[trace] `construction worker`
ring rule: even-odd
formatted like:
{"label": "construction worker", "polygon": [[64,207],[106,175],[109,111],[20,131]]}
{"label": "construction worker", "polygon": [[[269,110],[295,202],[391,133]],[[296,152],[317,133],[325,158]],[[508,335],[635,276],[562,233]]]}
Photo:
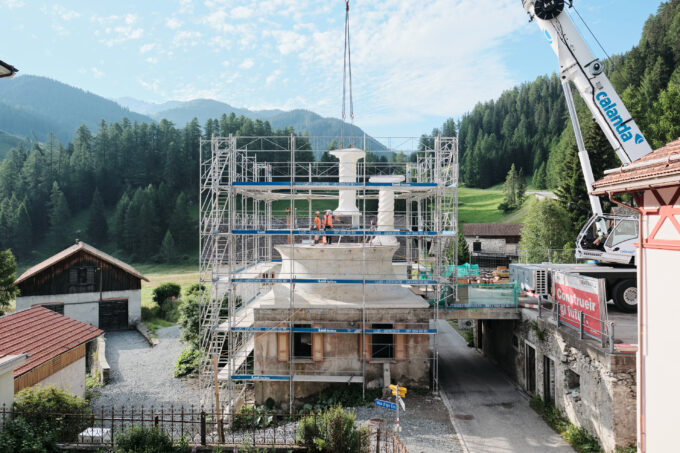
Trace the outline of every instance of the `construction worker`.
{"label": "construction worker", "polygon": [[[333,228],[333,216],[331,210],[327,210],[324,216],[323,223],[324,230],[332,230]],[[327,236],[329,237],[324,236],[324,243],[331,244],[332,242],[332,236]]]}
{"label": "construction worker", "polygon": [[[314,224],[312,228],[312,230],[317,230],[317,231],[321,230],[322,223],[321,222],[319,210],[315,212]],[[316,245],[319,241],[319,235],[315,235],[314,238],[314,245]]]}

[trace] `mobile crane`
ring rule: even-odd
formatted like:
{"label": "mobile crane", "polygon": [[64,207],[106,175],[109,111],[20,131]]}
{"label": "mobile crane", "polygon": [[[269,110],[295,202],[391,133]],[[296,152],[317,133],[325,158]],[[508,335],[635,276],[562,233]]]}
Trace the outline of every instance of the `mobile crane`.
{"label": "mobile crane", "polygon": [[[558,58],[563,90],[578,148],[578,154],[588,191],[593,215],[579,233],[576,245],[576,257],[615,265],[608,267],[597,265],[574,265],[571,270],[575,273],[606,279],[607,292],[621,310],[631,312],[637,309],[637,291],[635,277],[635,244],[638,233],[638,221],[636,217],[604,214],[598,197],[591,195],[594,178],[588,154],[584,144],[569,82],[575,86],[596,121],[623,164],[627,165],[653,151],[604,72],[604,65],[593,54],[565,10],[565,0],[522,0],[523,6],[532,21],[537,23]],[[567,5],[573,7],[572,0]]]}

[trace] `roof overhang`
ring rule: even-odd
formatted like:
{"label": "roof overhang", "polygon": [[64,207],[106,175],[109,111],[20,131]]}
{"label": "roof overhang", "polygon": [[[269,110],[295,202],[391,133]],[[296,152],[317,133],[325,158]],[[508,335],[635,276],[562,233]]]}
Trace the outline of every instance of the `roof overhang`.
{"label": "roof overhang", "polygon": [[14,370],[25,363],[27,358],[27,354],[20,354],[16,355],[9,355],[0,357],[0,375],[7,373],[13,373]]}
{"label": "roof overhang", "polygon": [[623,181],[616,183],[601,186],[594,189],[590,194],[597,196],[602,196],[610,194],[614,194],[636,192],[647,190],[656,189],[672,186],[680,186],[680,175],[676,174],[663,177],[656,177],[648,179]]}
{"label": "roof overhang", "polygon": [[0,78],[9,78],[14,76],[18,70],[17,68],[0,60]]}

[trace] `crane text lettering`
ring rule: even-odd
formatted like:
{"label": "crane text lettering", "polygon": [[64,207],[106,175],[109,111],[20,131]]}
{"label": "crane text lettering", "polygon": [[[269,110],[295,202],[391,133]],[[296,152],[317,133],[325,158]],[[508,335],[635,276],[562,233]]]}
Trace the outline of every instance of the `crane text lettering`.
{"label": "crane text lettering", "polygon": [[595,96],[606,116],[617,132],[623,142],[627,142],[633,138],[632,128],[628,125],[624,123],[623,119],[616,108],[617,104],[612,102],[607,93],[602,91]]}

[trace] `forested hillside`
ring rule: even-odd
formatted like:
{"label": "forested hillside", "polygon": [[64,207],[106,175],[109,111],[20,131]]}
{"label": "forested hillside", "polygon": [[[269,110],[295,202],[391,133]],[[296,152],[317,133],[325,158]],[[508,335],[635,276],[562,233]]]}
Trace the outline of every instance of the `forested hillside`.
{"label": "forested hillside", "polygon": [[[291,129],[273,130],[268,123],[224,114],[220,119],[208,120],[203,131],[195,119],[180,130],[167,120],[156,123],[132,123],[126,119],[112,124],[102,121],[94,135],[85,124],[77,129],[74,140],[63,146],[53,135],[43,144],[24,145],[14,148],[0,164],[0,249],[11,248],[24,265],[64,248],[78,238],[135,262],[170,261],[185,255],[195,256],[198,234],[199,140],[203,133],[207,138],[213,134],[265,135],[287,137],[295,132]],[[289,153],[277,153],[276,161],[285,162],[289,157]],[[300,159],[311,160],[311,151],[300,151]],[[273,158],[266,153],[258,157],[262,160]]]}
{"label": "forested hillside", "polygon": [[102,119],[108,122],[119,121],[125,117],[134,122],[150,121],[149,117],[132,112],[112,101],[85,91],[48,78],[28,75],[24,75],[11,79],[3,80],[0,86],[0,129],[15,135],[26,137],[40,141],[45,141],[51,131],[60,141],[65,143],[73,139],[75,130],[83,124],[94,131]]}
{"label": "forested hillside", "polygon": [[[460,139],[461,178],[468,186],[485,188],[502,182],[512,164],[529,176],[534,176],[534,184],[540,188],[557,189],[580,175],[580,167],[574,166],[575,146],[559,79],[555,74],[517,87],[502,94],[498,100],[478,104],[471,112],[463,116],[457,126]],[[646,22],[639,44],[626,54],[613,56],[605,65],[611,80],[653,147],[658,147],[680,136],[680,0],[672,0],[661,5],[657,14]],[[608,165],[616,165],[616,159],[610,147],[597,127],[593,126],[591,117],[575,92],[588,149],[595,157],[594,168],[596,176]]]}

